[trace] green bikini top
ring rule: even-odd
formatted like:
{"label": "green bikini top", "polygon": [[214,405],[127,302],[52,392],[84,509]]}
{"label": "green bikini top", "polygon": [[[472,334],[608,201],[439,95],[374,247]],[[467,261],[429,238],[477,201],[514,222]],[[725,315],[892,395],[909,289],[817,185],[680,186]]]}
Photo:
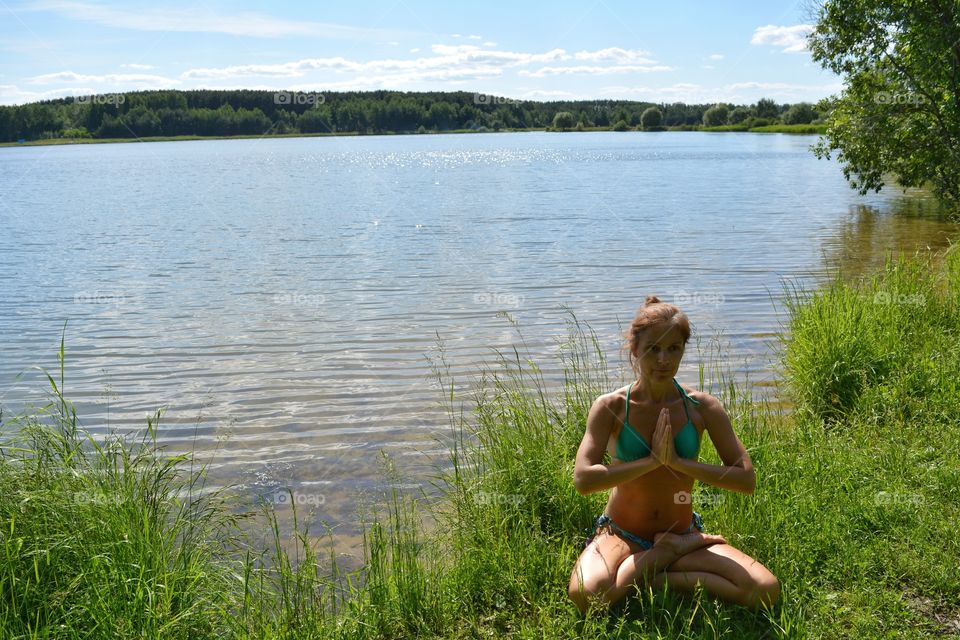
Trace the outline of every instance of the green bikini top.
{"label": "green bikini top", "polygon": [[[632,382],[626,396],[626,411],[623,426],[617,439],[615,454],[616,458],[622,461],[630,461],[648,456],[650,452],[650,448],[644,437],[633,429],[628,423],[629,403],[629,394],[632,387]],[[687,408],[687,399],[695,405],[700,405],[698,401],[687,395],[675,378],[673,382],[682,396],[682,400],[687,421],[674,438],[674,442],[678,455],[683,458],[693,459],[697,456],[699,448],[699,436]]]}

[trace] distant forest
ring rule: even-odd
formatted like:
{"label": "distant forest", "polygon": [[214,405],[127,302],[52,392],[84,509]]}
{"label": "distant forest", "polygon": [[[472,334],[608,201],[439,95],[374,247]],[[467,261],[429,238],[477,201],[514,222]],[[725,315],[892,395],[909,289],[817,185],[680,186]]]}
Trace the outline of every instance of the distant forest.
{"label": "distant forest", "polygon": [[338,133],[370,134],[470,130],[541,129],[559,130],[597,128],[620,130],[698,129],[702,126],[790,124],[808,124],[822,121],[824,106],[805,103],[786,105],[765,98],[753,105],[660,103],[612,100],[564,101],[544,102],[515,100],[484,94],[465,92],[406,92],[386,91],[321,93],[248,90],[160,90],[72,97],[14,106],[0,106],[0,142],[66,138],[139,138],[161,136],[209,136]]}

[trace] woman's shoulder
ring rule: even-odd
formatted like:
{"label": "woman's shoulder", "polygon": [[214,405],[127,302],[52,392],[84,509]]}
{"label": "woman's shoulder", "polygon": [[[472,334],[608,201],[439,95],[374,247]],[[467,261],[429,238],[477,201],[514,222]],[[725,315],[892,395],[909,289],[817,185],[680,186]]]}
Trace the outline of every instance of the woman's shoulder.
{"label": "woman's shoulder", "polygon": [[698,408],[702,411],[712,412],[711,411],[723,410],[723,406],[719,399],[708,392],[687,387],[686,385],[681,385],[685,393],[692,399],[698,403]]}
{"label": "woman's shoulder", "polygon": [[618,406],[622,407],[626,401],[626,397],[629,385],[625,385],[616,389],[603,393],[596,398],[594,402],[600,404],[607,408],[614,408]]}

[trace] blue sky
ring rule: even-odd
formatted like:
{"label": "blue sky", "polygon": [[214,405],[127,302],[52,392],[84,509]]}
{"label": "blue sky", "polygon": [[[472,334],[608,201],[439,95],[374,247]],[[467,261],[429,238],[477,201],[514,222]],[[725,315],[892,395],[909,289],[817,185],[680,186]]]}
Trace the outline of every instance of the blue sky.
{"label": "blue sky", "polygon": [[606,98],[662,101],[751,103],[764,96],[780,102],[814,101],[841,90],[840,78],[814,64],[803,43],[812,19],[802,2],[708,2],[701,0],[662,2],[616,2],[612,0],[536,3],[494,1],[481,3],[395,1],[322,3],[274,2],[105,2],[97,0],[0,0],[0,104],[17,104],[46,98],[143,89],[238,88],[302,91],[369,90],[462,90],[533,100]]}

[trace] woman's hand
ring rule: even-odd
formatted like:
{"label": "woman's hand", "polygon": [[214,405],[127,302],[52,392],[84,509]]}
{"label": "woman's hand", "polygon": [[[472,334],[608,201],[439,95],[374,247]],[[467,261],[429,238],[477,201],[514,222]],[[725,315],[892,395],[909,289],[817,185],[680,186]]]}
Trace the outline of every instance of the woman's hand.
{"label": "woman's hand", "polygon": [[662,408],[653,436],[653,443],[652,454],[655,459],[663,465],[669,467],[673,464],[677,457],[672,435],[672,427],[670,417],[669,409]]}
{"label": "woman's hand", "polygon": [[692,531],[685,534],[678,534],[670,532],[659,532],[654,535],[654,546],[658,546],[663,547],[671,551],[676,558],[679,558],[698,549],[714,544],[726,544],[727,540],[723,536],[703,533],[698,531]]}

